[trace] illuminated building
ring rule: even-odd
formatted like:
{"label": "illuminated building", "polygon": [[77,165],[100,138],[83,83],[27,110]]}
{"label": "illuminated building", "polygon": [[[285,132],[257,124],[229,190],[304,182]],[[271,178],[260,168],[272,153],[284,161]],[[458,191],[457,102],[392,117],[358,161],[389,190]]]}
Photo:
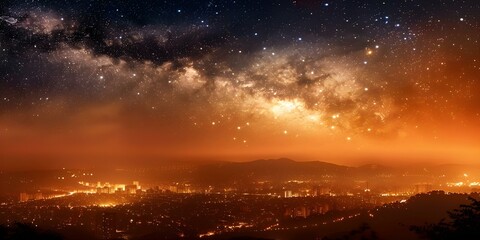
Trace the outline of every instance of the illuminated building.
{"label": "illuminated building", "polygon": [[329,195],[331,191],[331,188],[327,187],[317,186],[312,189],[312,196],[316,196]]}
{"label": "illuminated building", "polygon": [[43,194],[41,192],[37,192],[33,194],[33,199],[35,200],[39,200],[44,199]]}
{"label": "illuminated building", "polygon": [[104,194],[109,194],[110,192],[110,188],[105,186],[106,187],[101,187],[96,189],[98,190],[95,192],[99,193]]}
{"label": "illuminated building", "polygon": [[98,226],[104,240],[105,239],[111,239],[115,237],[116,232],[117,220],[117,216],[115,212],[105,211],[100,213]]}
{"label": "illuminated building", "polygon": [[133,181],[133,186],[134,184],[139,191],[141,188],[140,183],[139,185],[139,181]]}
{"label": "illuminated building", "polygon": [[114,187],[114,191],[118,191],[122,192],[120,191],[125,191],[125,185],[123,184],[115,184]]}
{"label": "illuminated building", "polygon": [[418,184],[415,184],[415,193],[424,193],[428,192],[432,190],[432,185],[427,183],[422,183]]}
{"label": "illuminated building", "polygon": [[175,184],[171,185],[168,187],[168,190],[175,193],[179,192],[178,191],[178,183]]}
{"label": "illuminated building", "polygon": [[319,205],[307,206],[301,206],[289,207],[285,209],[284,216],[287,217],[292,218],[296,218],[300,217],[302,218],[306,218],[311,215],[319,214],[323,214],[327,213],[330,209],[330,208],[328,204],[317,204]]}
{"label": "illuminated building", "polygon": [[137,190],[137,186],[135,185],[126,185],[125,188],[125,192],[129,194],[135,194]]}
{"label": "illuminated building", "polygon": [[311,215],[310,209],[304,206],[298,206],[300,207],[287,208],[284,215],[286,217],[295,218],[302,217],[300,218],[305,218]]}
{"label": "illuminated building", "polygon": [[30,200],[29,194],[25,193],[20,193],[19,200],[21,202],[25,202],[29,200]]}

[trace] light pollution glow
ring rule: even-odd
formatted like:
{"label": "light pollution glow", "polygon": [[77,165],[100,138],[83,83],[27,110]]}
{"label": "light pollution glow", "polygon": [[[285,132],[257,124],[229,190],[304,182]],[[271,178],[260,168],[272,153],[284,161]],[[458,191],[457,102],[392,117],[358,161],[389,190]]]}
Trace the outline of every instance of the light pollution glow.
{"label": "light pollution glow", "polygon": [[[92,166],[98,163],[128,165],[144,161],[150,163],[162,159],[252,160],[256,158],[287,157],[303,160],[318,160],[349,164],[367,161],[380,161],[395,164],[423,161],[475,163],[480,157],[480,112],[478,106],[479,75],[478,42],[452,37],[434,46],[441,32],[435,28],[414,27],[373,39],[345,46],[335,39],[321,38],[309,41],[298,39],[288,44],[271,44],[267,41],[259,42],[259,50],[250,50],[245,46],[229,45],[199,47],[200,53],[182,55],[170,60],[156,62],[149,58],[127,56],[129,46],[146,45],[151,37],[159,47],[172,41],[163,30],[169,29],[170,34],[208,36],[214,27],[198,26],[187,28],[176,26],[151,25],[145,28],[122,30],[123,38],[115,37],[117,29],[112,29],[103,40],[106,48],[115,46],[125,56],[95,52],[86,40],[73,44],[60,40],[55,48],[42,51],[33,49],[13,56],[1,51],[0,57],[10,63],[2,65],[5,82],[1,91],[0,138],[2,168],[23,168],[42,162],[41,167],[74,166]],[[9,14],[23,12],[29,16],[18,22],[3,23],[2,27],[32,37],[51,39],[56,30],[68,36],[79,29],[77,20],[63,21],[61,14],[52,11],[18,9]],[[14,72],[8,66],[15,63],[27,65],[25,72]],[[16,47],[7,36],[1,40],[3,49]],[[456,32],[464,35],[479,22],[472,22],[470,28],[456,28]],[[14,82],[38,79],[22,87]]]}

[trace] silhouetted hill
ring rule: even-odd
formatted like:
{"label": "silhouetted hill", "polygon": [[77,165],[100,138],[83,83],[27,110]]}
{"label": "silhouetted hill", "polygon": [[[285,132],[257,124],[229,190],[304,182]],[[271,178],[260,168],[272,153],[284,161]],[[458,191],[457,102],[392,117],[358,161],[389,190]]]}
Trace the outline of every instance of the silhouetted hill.
{"label": "silhouetted hill", "polygon": [[[437,223],[442,219],[448,220],[448,211],[452,211],[459,208],[461,204],[472,204],[468,197],[479,198],[478,193],[466,194],[449,194],[439,191],[435,191],[429,193],[416,195],[401,203],[396,202],[379,207],[369,211],[365,211],[358,217],[335,223],[326,225],[320,224],[316,227],[310,227],[306,228],[302,227],[306,223],[312,224],[318,221],[314,217],[305,219],[303,223],[289,225],[287,230],[277,230],[258,232],[247,232],[227,234],[219,236],[213,239],[229,239],[236,235],[246,235],[259,238],[287,239],[323,239],[348,240],[359,239],[372,240],[376,239],[385,240],[404,240],[404,239],[417,240],[424,239],[414,231],[412,231],[412,226],[422,226],[429,223]],[[467,239],[465,238],[452,238],[455,239]],[[442,239],[452,239],[450,238],[439,238]],[[470,239],[479,239],[477,238],[467,238]]]}
{"label": "silhouetted hill", "polygon": [[195,169],[191,172],[190,179],[198,183],[224,183],[260,181],[320,180],[333,179],[340,180],[346,182],[353,179],[373,182],[378,183],[395,179],[412,185],[418,182],[424,182],[429,180],[431,176],[461,177],[466,173],[473,175],[480,174],[479,168],[465,165],[433,165],[426,167],[417,167],[413,166],[405,167],[390,167],[378,164],[368,164],[357,167],[352,167],[340,165],[319,161],[298,162],[287,158],[282,158],[278,159],[263,159],[247,162],[219,162],[197,165]]}
{"label": "silhouetted hill", "polygon": [[225,162],[200,166],[196,173],[196,180],[203,182],[213,182],[217,183],[220,181],[226,182],[243,181],[250,181],[254,180],[261,181],[274,181],[297,180],[306,180],[317,179],[331,175],[337,176],[346,175],[356,170],[355,168],[317,161],[303,162],[297,162],[290,159],[282,158],[280,159],[264,159],[247,162]]}

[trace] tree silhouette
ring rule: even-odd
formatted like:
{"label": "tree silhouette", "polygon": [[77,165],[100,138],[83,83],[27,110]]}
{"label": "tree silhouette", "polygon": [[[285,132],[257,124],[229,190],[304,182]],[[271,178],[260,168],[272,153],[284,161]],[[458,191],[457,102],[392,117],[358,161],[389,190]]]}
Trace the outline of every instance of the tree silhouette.
{"label": "tree silhouette", "polygon": [[422,226],[412,226],[411,229],[424,238],[434,240],[449,240],[458,239],[467,240],[480,239],[480,201],[479,201],[469,196],[471,203],[467,205],[462,204],[459,208],[452,211],[453,212],[448,212],[449,220],[443,219],[438,223],[434,224],[429,224]]}

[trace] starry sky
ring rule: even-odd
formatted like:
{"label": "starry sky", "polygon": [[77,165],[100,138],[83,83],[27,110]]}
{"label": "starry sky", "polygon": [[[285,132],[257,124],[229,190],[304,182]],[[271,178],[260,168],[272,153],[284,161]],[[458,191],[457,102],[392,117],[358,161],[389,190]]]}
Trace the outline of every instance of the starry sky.
{"label": "starry sky", "polygon": [[261,158],[291,157],[297,160],[319,160],[352,165],[372,161],[388,164],[408,164],[416,162],[476,163],[480,158],[480,4],[477,0],[353,0],[197,1],[27,0],[5,0],[0,3],[0,155],[2,168],[129,166],[143,163],[151,165],[162,159],[194,160],[198,159],[243,161]]}

